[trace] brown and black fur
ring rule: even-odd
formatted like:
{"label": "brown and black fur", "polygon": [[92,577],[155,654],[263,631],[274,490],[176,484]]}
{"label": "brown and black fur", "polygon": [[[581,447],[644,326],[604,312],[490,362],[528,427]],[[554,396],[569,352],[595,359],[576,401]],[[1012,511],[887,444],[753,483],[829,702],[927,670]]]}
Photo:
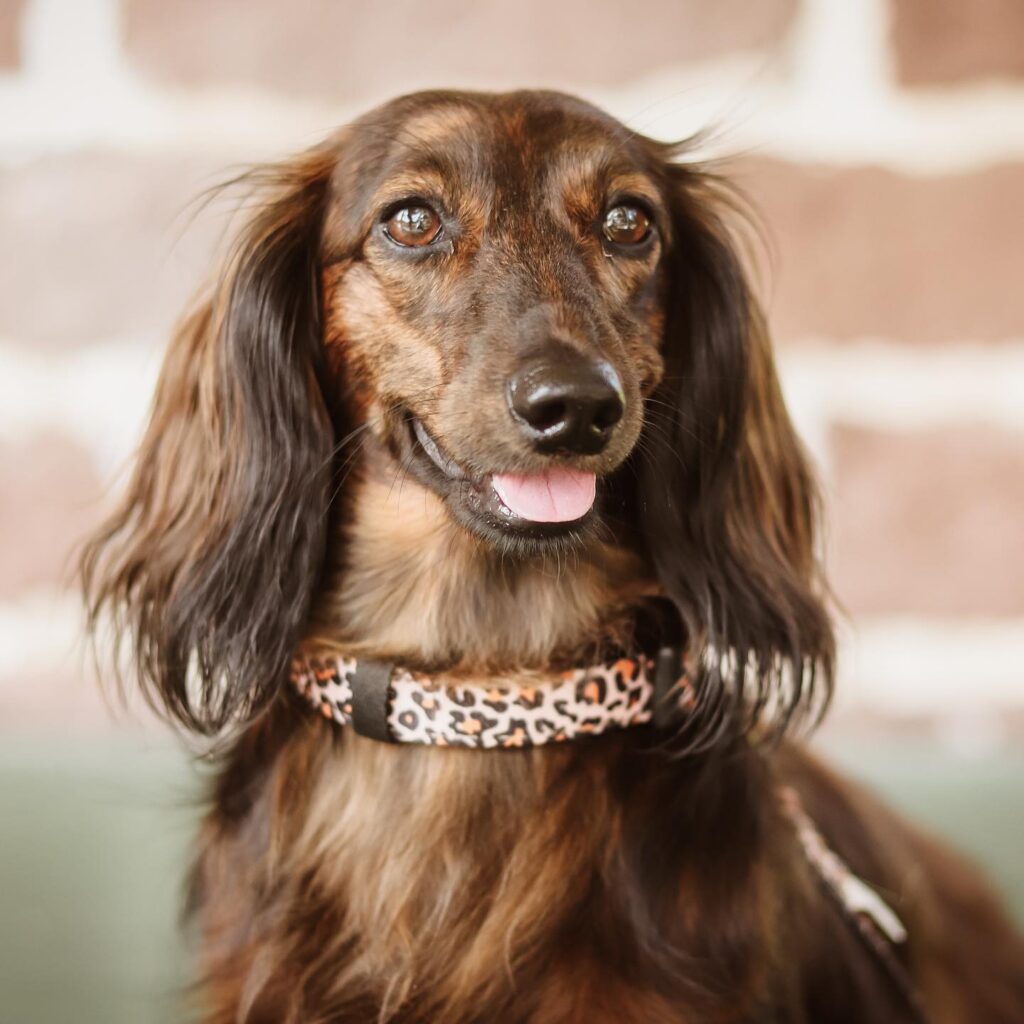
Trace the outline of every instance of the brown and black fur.
{"label": "brown and black fur", "polygon": [[[907,1020],[905,1008],[810,873],[774,795],[783,781],[796,787],[818,826],[856,871],[883,891],[910,928],[909,965],[935,1022],[1012,1022],[1024,1013],[1024,947],[972,871],[782,737],[786,727],[821,710],[830,692],[834,642],[815,557],[813,483],[781,400],[767,335],[731,231],[737,200],[681,147],[657,145],[573,98],[551,93],[425,93],[385,105],[296,160],[251,175],[257,205],[223,269],[173,341],[125,504],[85,553],[84,578],[93,616],[111,613],[129,643],[147,695],[189,729],[228,737],[194,872],[191,901],[202,935],[201,1019],[211,1022],[870,1022]],[[296,703],[285,681],[294,651],[345,651],[500,682],[520,669],[573,665],[605,640],[628,644],[638,609],[655,594],[672,602],[698,669],[698,709],[680,731],[641,728],[565,746],[496,753],[389,746],[338,730]],[[601,513],[584,529],[546,542],[492,535],[416,464],[406,417],[417,415],[447,452],[472,472],[537,470],[547,458],[526,450],[508,428],[502,383],[523,355],[549,343],[603,355],[621,376],[627,409],[607,450],[574,461],[601,478]],[[433,201],[450,219],[445,248],[428,254],[394,252],[378,230],[390,207],[410,197]],[[611,196],[624,192],[647,205],[656,233],[643,253],[607,252],[593,227]]]}

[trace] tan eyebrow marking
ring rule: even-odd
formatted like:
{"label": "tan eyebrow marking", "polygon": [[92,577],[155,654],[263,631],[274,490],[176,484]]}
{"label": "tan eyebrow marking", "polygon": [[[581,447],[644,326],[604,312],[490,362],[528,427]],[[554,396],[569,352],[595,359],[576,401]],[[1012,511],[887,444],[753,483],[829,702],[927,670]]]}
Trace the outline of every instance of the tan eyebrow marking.
{"label": "tan eyebrow marking", "polygon": [[473,110],[462,106],[444,106],[432,109],[411,118],[402,125],[397,133],[399,138],[406,134],[416,142],[426,144],[435,144],[453,133],[465,131],[478,125],[479,117]]}
{"label": "tan eyebrow marking", "polygon": [[559,196],[569,217],[576,220],[589,220],[599,215],[608,199],[616,195],[630,196],[643,200],[656,212],[662,208],[660,193],[653,180],[642,172],[634,170],[617,170],[610,166],[610,154],[602,151],[581,153],[577,150],[563,153],[551,163],[547,177],[552,186],[552,194]]}
{"label": "tan eyebrow marking", "polygon": [[370,205],[374,211],[391,203],[412,197],[448,199],[448,181],[443,174],[420,170],[409,171],[385,180],[374,195]]}
{"label": "tan eyebrow marking", "polygon": [[612,176],[607,183],[607,194],[615,194],[628,195],[645,201],[655,208],[659,208],[661,204],[660,194],[651,178],[641,172],[631,172]]}

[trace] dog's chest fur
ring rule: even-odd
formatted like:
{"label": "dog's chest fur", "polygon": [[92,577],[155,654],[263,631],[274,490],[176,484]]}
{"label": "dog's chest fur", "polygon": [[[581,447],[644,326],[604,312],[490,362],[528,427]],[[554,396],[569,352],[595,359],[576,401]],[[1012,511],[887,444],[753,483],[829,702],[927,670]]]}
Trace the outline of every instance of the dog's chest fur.
{"label": "dog's chest fur", "polygon": [[[752,805],[764,766],[746,749],[712,766],[671,760],[648,748],[640,733],[533,751],[492,753],[384,745],[335,728],[315,716],[285,706],[241,739],[222,778],[197,875],[209,968],[227,1015],[242,1007],[247,1021],[368,1021],[382,1015],[410,1021],[715,1021],[743,1007],[755,1020],[764,1001],[779,911],[766,884],[765,854],[776,823]],[[469,664],[539,659],[579,643],[615,615],[615,575],[636,569],[612,555],[559,574],[555,565],[525,577],[504,576],[443,528],[442,512],[419,492],[381,485],[368,473],[324,616],[336,615],[376,649],[427,659],[460,650]],[[501,601],[547,607],[548,615],[510,616]]]}
{"label": "dog's chest fur", "polygon": [[[398,1021],[714,1021],[718,1008],[761,1005],[776,910],[763,883],[761,847],[774,823],[750,811],[749,770],[762,771],[745,751],[711,771],[664,758],[633,733],[555,749],[493,753],[382,745],[339,730],[314,716],[283,706],[241,738],[221,779],[196,876],[196,896],[206,932],[207,968],[228,1020],[242,1006],[245,1020],[366,1021],[397,1010]],[[609,599],[619,576],[637,570],[615,554],[559,574],[555,565],[518,579],[472,557],[421,493],[384,486],[366,477],[326,614],[351,623],[376,648],[428,659],[462,649],[466,635],[478,645],[466,658],[470,663],[507,662],[514,652],[527,663],[582,641],[620,608]],[[532,634],[502,610],[502,598],[522,606],[549,608],[547,616],[530,615]],[[720,935],[715,885],[736,889],[727,911],[730,934]],[[698,865],[710,845],[722,852],[711,880]]]}
{"label": "dog's chest fur", "polygon": [[[277,749],[250,803],[226,828],[222,813],[211,821],[199,874],[210,972],[225,990],[225,1004],[272,1008],[285,1020],[373,1020],[379,1012],[403,1008],[397,1020],[716,1021],[720,993],[732,1011],[742,1005],[752,1012],[766,997],[768,936],[778,931],[761,850],[773,825],[749,814],[739,766],[725,768],[697,801],[685,794],[703,773],[694,765],[679,771],[627,736],[510,755],[384,746],[351,734],[330,735],[331,725],[314,719],[298,722],[287,739],[253,732],[235,753],[240,776]],[[712,873],[699,866],[710,844],[723,851]],[[241,799],[224,780],[221,811]],[[717,885],[734,891],[723,907]]]}

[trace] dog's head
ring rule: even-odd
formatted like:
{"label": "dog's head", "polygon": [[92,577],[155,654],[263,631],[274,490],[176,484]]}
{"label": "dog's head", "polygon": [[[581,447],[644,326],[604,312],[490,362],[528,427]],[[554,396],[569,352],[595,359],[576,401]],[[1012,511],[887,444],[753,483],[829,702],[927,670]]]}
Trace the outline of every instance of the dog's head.
{"label": "dog's head", "polygon": [[344,500],[343,469],[369,445],[442,500],[452,521],[507,557],[528,560],[608,534],[638,551],[720,673],[723,660],[760,682],[761,696],[785,680],[792,708],[818,666],[831,667],[831,632],[816,590],[813,487],[781,401],[764,330],[726,222],[728,191],[700,168],[676,160],[685,151],[647,140],[580,100],[559,94],[528,92],[502,95],[435,93],[410,95],[380,108],[290,163],[254,174],[259,204],[210,294],[183,326],[167,358],[151,423],[124,506],[85,555],[85,575],[94,613],[111,606],[132,630],[140,672],[176,716],[207,730],[260,705],[278,688],[321,581],[330,526]]}
{"label": "dog's head", "polygon": [[418,481],[442,496],[455,519],[487,541],[521,553],[578,539],[597,518],[596,487],[626,460],[641,434],[644,400],[660,380],[666,274],[661,256],[674,233],[655,154],[614,121],[576,100],[545,94],[518,94],[504,97],[418,96],[398,101],[354,126],[331,179],[323,240],[327,266],[324,277],[327,347],[336,347],[362,397],[362,414]]}

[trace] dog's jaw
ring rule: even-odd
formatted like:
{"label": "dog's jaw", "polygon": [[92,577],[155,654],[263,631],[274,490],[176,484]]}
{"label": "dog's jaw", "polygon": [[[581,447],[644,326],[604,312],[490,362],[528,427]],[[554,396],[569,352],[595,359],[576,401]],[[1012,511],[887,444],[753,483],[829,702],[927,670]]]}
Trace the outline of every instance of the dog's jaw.
{"label": "dog's jaw", "polygon": [[615,545],[592,540],[568,558],[561,552],[541,553],[527,559],[507,557],[460,526],[439,496],[402,472],[401,465],[379,446],[368,444],[362,469],[350,487],[351,515],[345,530],[343,563],[332,568],[327,591],[316,610],[314,633],[377,655],[385,654],[427,664],[458,662],[478,668],[547,663],[556,653],[581,650],[626,613],[626,609],[652,589],[635,555]]}
{"label": "dog's jaw", "polygon": [[[504,556],[519,558],[551,557],[575,552],[591,542],[601,517],[597,503],[597,476],[591,469],[554,461],[528,472],[470,472],[442,447],[418,416],[407,410],[399,419],[401,426],[389,443],[401,467],[401,474],[413,478],[441,499],[455,523]],[[547,501],[530,500],[536,490],[546,491]]]}

